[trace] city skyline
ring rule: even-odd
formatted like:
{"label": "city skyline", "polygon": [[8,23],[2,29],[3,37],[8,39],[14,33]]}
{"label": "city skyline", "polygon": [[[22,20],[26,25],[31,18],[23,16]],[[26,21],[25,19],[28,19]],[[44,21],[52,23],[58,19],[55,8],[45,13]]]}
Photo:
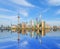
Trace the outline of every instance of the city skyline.
{"label": "city skyline", "polygon": [[60,23],[60,0],[0,0],[0,25],[3,25],[1,24],[6,25],[10,25],[12,23],[13,24],[17,24],[18,23],[17,20],[18,13],[19,11],[20,21],[20,22],[24,22],[22,21],[27,22],[25,21],[29,22],[31,20],[35,20],[36,18],[40,19],[40,15],[41,15],[41,19],[45,21],[47,24],[54,25],[60,25],[59,21]]}

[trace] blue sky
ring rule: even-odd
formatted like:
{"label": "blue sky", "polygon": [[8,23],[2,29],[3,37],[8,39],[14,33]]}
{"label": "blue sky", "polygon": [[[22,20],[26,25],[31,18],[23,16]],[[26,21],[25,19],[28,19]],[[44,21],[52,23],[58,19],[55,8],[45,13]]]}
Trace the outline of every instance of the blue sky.
{"label": "blue sky", "polygon": [[42,20],[46,21],[46,24],[55,25],[60,25],[60,0],[0,0],[0,26],[1,24],[6,25],[10,25],[12,23],[13,24],[17,24],[17,15],[19,10],[20,22],[26,21],[24,22],[28,21],[29,22],[31,20],[35,20],[36,18],[40,19],[40,14],[42,18]]}

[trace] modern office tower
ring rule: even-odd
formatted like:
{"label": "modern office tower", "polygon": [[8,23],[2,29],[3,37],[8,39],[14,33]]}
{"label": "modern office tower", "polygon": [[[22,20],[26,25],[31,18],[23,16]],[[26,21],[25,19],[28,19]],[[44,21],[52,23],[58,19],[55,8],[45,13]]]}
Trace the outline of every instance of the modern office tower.
{"label": "modern office tower", "polygon": [[42,38],[45,34],[45,23],[46,22],[42,21]]}

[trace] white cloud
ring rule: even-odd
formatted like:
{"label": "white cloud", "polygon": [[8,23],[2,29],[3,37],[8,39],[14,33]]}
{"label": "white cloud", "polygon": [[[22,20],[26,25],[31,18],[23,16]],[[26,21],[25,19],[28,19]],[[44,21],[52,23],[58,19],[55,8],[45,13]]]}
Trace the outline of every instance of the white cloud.
{"label": "white cloud", "polygon": [[60,14],[60,9],[56,11],[57,16],[59,14]]}
{"label": "white cloud", "polygon": [[[55,11],[53,15],[53,16],[57,16],[60,15],[60,9],[59,9]],[[60,19],[60,18],[56,18],[56,19]]]}
{"label": "white cloud", "polygon": [[0,11],[7,12],[14,12],[14,11],[3,8],[0,8]]}
{"label": "white cloud", "polygon": [[26,17],[28,16],[28,12],[27,11],[23,9],[24,10],[20,10],[20,14]]}
{"label": "white cloud", "polygon": [[25,0],[10,0],[13,2],[19,5],[30,7],[35,7],[35,6],[29,3]]}
{"label": "white cloud", "polygon": [[3,18],[3,19],[14,20],[14,22],[16,18],[17,20],[17,16],[10,16],[4,15],[0,15],[0,19]]}
{"label": "white cloud", "polygon": [[60,6],[60,0],[47,0],[48,4],[55,6]]}
{"label": "white cloud", "polygon": [[10,25],[11,23],[16,24],[17,20],[17,16],[10,16],[4,15],[0,15],[0,26],[1,24],[6,25]]}
{"label": "white cloud", "polygon": [[[23,8],[19,9],[20,11],[19,12],[20,12],[19,14],[23,15],[23,16],[27,17],[28,16],[28,12],[25,9],[22,9]],[[2,11],[2,12],[11,12],[11,13],[16,13],[16,11],[9,10],[4,8],[0,8],[0,11]],[[18,12],[17,13],[18,13]]]}
{"label": "white cloud", "polygon": [[50,8],[47,8],[42,11],[43,13],[47,12]]}

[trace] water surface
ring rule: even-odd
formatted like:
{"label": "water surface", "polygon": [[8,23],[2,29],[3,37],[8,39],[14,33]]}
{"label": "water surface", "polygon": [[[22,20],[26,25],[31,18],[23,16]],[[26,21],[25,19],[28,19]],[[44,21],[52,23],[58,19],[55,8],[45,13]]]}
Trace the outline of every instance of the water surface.
{"label": "water surface", "polygon": [[40,32],[38,33],[34,31],[32,31],[28,32],[28,30],[26,33],[20,32],[21,33],[16,32],[6,31],[1,32],[3,31],[0,31],[0,49],[60,49],[60,31],[54,31],[56,32],[52,31],[45,33],[45,34],[42,38],[42,36]]}

